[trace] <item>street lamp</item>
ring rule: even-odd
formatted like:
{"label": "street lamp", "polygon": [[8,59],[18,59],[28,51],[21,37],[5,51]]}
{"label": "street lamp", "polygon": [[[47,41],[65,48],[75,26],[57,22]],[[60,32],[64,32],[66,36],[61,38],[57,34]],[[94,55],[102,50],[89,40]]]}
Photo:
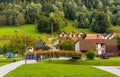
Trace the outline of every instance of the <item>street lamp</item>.
{"label": "street lamp", "polygon": [[25,59],[25,64],[27,64],[26,55],[26,25],[24,28],[24,51],[25,55],[24,53]]}
{"label": "street lamp", "polygon": [[[24,28],[24,51],[25,55],[24,53],[25,60],[25,64],[27,64],[26,55],[26,25]],[[15,32],[17,33],[19,30],[16,28]]]}

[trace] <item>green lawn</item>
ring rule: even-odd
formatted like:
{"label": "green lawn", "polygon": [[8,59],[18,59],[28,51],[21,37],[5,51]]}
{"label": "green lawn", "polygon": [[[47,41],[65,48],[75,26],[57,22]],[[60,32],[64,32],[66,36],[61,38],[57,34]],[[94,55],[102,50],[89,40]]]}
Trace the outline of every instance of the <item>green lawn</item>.
{"label": "green lawn", "polygon": [[118,77],[116,76],[111,74],[104,71],[102,71],[98,69],[91,67],[93,66],[81,65],[76,65],[60,64],[53,64],[43,63],[41,62],[37,64],[31,64],[23,65],[15,70],[9,73],[5,76],[3,77]]}
{"label": "green lawn", "polygon": [[54,59],[45,60],[43,61],[47,63],[60,64],[65,64],[78,65],[85,65],[98,66],[120,66],[120,57],[111,57],[108,59],[102,59],[98,58],[94,60],[57,60],[59,59],[54,60]]}
{"label": "green lawn", "polygon": [[[0,66],[1,66],[14,62],[14,61],[13,57],[12,59],[0,58]],[[21,58],[15,58],[16,62],[17,61],[21,60]]]}

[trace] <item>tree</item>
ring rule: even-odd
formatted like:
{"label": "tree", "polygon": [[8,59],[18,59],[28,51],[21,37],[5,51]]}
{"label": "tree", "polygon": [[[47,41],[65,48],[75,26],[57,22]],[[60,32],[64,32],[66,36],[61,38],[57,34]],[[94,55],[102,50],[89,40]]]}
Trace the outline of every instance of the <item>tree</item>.
{"label": "tree", "polygon": [[45,32],[48,33],[52,31],[50,29],[52,28],[49,27],[48,18],[44,16],[41,16],[39,20],[38,19],[37,28],[38,32],[43,32],[41,33]]}
{"label": "tree", "polygon": [[[40,32],[45,33],[43,32],[48,33],[52,33],[53,35],[53,32],[57,32],[58,31],[65,26],[66,26],[66,23],[61,13],[59,12],[55,12],[57,13],[50,13],[50,17],[42,16],[40,18],[37,24],[37,28],[38,32]],[[60,14],[59,15],[59,13],[60,13]],[[51,17],[51,15],[52,15],[52,16]]]}
{"label": "tree", "polygon": [[120,36],[117,37],[118,44],[118,48],[120,51]]}
{"label": "tree", "polygon": [[34,4],[33,2],[29,4],[28,4],[25,9],[25,19],[26,23],[32,24],[36,22],[39,18],[39,15],[40,17],[42,10],[41,12],[42,5],[40,3]]}
{"label": "tree", "polygon": [[24,46],[23,37],[21,36],[16,35],[14,36],[10,39],[9,47],[11,48],[9,50],[10,52],[22,54],[24,50],[24,48],[23,50]]}
{"label": "tree", "polygon": [[68,40],[67,40],[63,42],[62,45],[62,49],[65,50],[74,50],[74,45],[72,41]]}
{"label": "tree", "polygon": [[1,16],[5,19],[1,22],[4,23],[1,25],[8,25],[12,26],[16,25],[20,25],[24,24],[24,17],[23,8],[20,6],[16,4],[14,5],[10,3],[9,3],[6,8],[2,11],[2,15]]}
{"label": "tree", "polygon": [[1,51],[4,53],[2,54],[7,54],[5,53],[9,52],[9,46],[7,44],[3,45],[3,47],[1,49]]}
{"label": "tree", "polygon": [[50,13],[55,11],[54,7],[53,6],[50,2],[47,2],[43,4],[42,11],[44,14],[44,15],[49,17],[49,15]]}
{"label": "tree", "polygon": [[96,20],[92,22],[90,26],[90,29],[95,32],[102,33],[106,32],[110,25],[111,25],[109,20],[106,14],[104,13],[100,13],[102,12],[98,13],[95,19]]}
{"label": "tree", "polygon": [[[64,3],[64,8],[63,9],[65,14],[65,18],[69,19],[74,20],[77,13],[76,9],[73,5],[72,3]],[[75,3],[75,5],[76,5],[76,4]]]}

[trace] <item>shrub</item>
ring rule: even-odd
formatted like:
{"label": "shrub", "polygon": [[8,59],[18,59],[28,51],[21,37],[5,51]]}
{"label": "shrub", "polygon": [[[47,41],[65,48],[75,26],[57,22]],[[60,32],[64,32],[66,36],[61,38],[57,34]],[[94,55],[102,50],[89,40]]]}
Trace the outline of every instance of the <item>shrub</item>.
{"label": "shrub", "polygon": [[74,50],[74,45],[72,41],[68,40],[67,40],[63,42],[62,45],[62,49],[65,50]]}
{"label": "shrub", "polygon": [[40,52],[36,54],[41,55],[47,56],[47,58],[62,57],[68,57],[77,56],[81,56],[81,52],[69,51],[42,51],[44,52]]}
{"label": "shrub", "polygon": [[87,59],[92,60],[93,60],[95,56],[95,52],[93,51],[89,51],[86,53]]}

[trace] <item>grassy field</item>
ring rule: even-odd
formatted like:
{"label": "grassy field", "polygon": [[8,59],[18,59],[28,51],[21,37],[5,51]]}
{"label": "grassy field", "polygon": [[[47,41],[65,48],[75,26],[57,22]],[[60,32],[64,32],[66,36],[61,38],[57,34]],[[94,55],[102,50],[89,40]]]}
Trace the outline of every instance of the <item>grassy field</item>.
{"label": "grassy field", "polygon": [[2,36],[8,35],[12,35],[16,34],[15,30],[17,29],[18,30],[17,34],[20,35],[24,35],[24,33],[25,31],[27,35],[37,35],[41,36],[42,35],[49,36],[51,35],[37,32],[36,27],[34,24],[27,24],[22,26],[16,27],[15,26],[13,27],[4,26],[6,27],[0,27],[0,35],[4,35]]}
{"label": "grassy field", "polygon": [[43,61],[47,63],[60,64],[65,64],[78,65],[86,65],[99,66],[120,66],[120,57],[111,57],[108,59],[102,59],[98,58],[94,60],[60,60],[56,59],[55,60],[53,59],[45,60]]}
{"label": "grassy field", "polygon": [[[41,33],[37,32],[36,27],[34,24],[24,24],[26,25],[16,27],[14,26],[15,27],[4,26],[0,27],[0,46],[1,46],[8,43],[9,41],[9,37],[13,36],[11,35],[17,35],[15,34],[20,35],[22,35],[23,37],[25,31],[26,33],[26,35],[31,35],[33,37],[39,37],[43,40],[47,42],[49,45],[49,39],[47,39],[52,37],[52,35],[51,34]],[[77,32],[81,32],[82,31],[86,33],[94,33],[88,29],[78,29],[72,26],[73,22],[72,21],[68,21],[68,26],[62,29],[61,30],[61,31],[65,31],[65,32],[69,33],[73,31]],[[18,31],[19,32],[15,32],[16,28]]]}
{"label": "grassy field", "polygon": [[[0,58],[0,66],[1,66],[14,62],[14,61],[13,57],[12,59]],[[16,62],[17,61],[21,60],[21,58],[15,58]]]}
{"label": "grassy field", "polygon": [[64,31],[68,33],[69,33],[73,31],[78,33],[79,32],[91,33],[95,33],[96,32],[92,32],[90,29],[82,28],[79,29],[72,26],[68,26],[66,27],[60,31]]}
{"label": "grassy field", "polygon": [[37,64],[31,64],[23,65],[15,70],[9,73],[5,76],[3,77],[118,77],[116,76],[111,74],[104,71],[102,71],[98,69],[91,67],[93,66],[81,65],[76,65],[60,64],[53,64],[43,63],[41,62]]}
{"label": "grassy field", "polygon": [[79,32],[91,33],[95,33],[96,32],[92,32],[90,29],[84,28],[78,28],[80,29],[73,27],[74,23],[74,21],[68,20],[67,19],[68,26],[62,29],[61,30],[61,31],[65,31],[65,32],[69,33],[73,31],[78,33]]}
{"label": "grassy field", "polygon": [[[15,34],[20,35],[22,35],[23,37],[25,31],[27,36],[30,35],[32,36],[30,37],[39,37],[43,40],[47,42],[49,42],[48,38],[53,37],[49,34],[41,33],[37,32],[35,25],[31,24],[33,25],[29,24],[27,24],[22,26],[15,28],[17,27],[11,27],[5,26],[7,27],[0,27],[0,45],[1,47],[4,43],[5,44],[9,42],[9,37],[13,36],[11,35],[17,35]],[[15,31],[17,28],[18,32],[16,33]]]}
{"label": "grassy field", "polygon": [[117,33],[120,33],[120,26],[114,26],[109,29],[109,30]]}

